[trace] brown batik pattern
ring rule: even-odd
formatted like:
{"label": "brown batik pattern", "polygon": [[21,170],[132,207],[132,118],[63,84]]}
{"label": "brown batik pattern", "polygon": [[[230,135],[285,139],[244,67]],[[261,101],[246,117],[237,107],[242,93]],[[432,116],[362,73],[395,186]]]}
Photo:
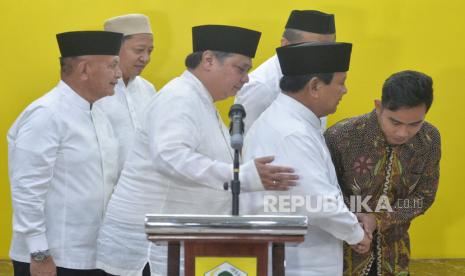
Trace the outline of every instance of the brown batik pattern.
{"label": "brown batik pattern", "polygon": [[[408,232],[411,220],[425,212],[433,203],[438,186],[439,174],[439,163],[441,155],[439,131],[433,126],[425,121],[417,135],[405,144],[399,146],[391,147],[387,144],[379,126],[375,111],[367,114],[342,121],[328,129],[325,133],[325,138],[335,166],[339,183],[344,194],[345,202],[350,207],[351,200],[349,196],[373,196],[366,204],[375,212],[379,199],[383,194],[383,186],[387,183],[386,195],[393,212],[388,212],[386,208],[374,213],[377,219],[378,229],[374,237],[380,242],[378,255],[373,249],[369,254],[361,255],[352,250],[346,243],[344,247],[344,275],[363,275],[369,271],[370,263],[375,262],[381,264],[378,268],[378,275],[407,275],[408,271],[410,251],[410,244]],[[392,151],[390,174],[386,177],[389,158],[389,151]],[[358,211],[351,206],[353,211]]]}

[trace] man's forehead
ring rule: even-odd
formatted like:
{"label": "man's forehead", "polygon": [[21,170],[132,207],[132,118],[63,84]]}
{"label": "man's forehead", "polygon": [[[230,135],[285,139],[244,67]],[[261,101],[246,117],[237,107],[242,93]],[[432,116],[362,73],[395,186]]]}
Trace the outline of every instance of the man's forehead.
{"label": "man's forehead", "polygon": [[251,65],[252,63],[252,59],[249,57],[241,54],[233,53],[226,59],[228,59],[233,62],[238,63]]}
{"label": "man's forehead", "polygon": [[146,41],[148,40],[153,42],[153,34],[145,33],[140,33],[136,34],[130,35],[124,38],[126,39],[123,40],[123,44],[129,42],[133,42],[133,43],[137,42]]}
{"label": "man's forehead", "polygon": [[426,106],[422,105],[414,107],[402,107],[394,111],[387,108],[384,108],[383,110],[386,116],[390,119],[400,123],[407,124],[412,124],[421,122],[424,120],[426,113]]}
{"label": "man's forehead", "polygon": [[334,72],[333,75],[332,82],[336,81],[340,81],[345,80],[347,76],[347,72]]}
{"label": "man's forehead", "polygon": [[231,66],[240,67],[244,70],[250,70],[252,67],[252,59],[249,57],[241,54],[228,52],[222,52],[226,54],[227,55],[219,55],[213,54],[212,57],[217,60],[218,60],[220,64],[228,66]]}
{"label": "man's forehead", "polygon": [[79,56],[79,58],[90,61],[103,62],[118,62],[119,60],[119,56],[111,55],[86,55],[84,56]]}

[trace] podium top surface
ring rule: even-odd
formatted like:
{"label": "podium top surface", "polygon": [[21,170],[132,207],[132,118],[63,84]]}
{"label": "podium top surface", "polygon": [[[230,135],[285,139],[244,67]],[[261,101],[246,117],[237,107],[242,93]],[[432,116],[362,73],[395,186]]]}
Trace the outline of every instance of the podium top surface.
{"label": "podium top surface", "polygon": [[152,235],[167,235],[190,234],[248,234],[271,235],[282,235],[286,236],[305,235],[307,231],[308,224],[308,220],[306,216],[251,216],[211,215],[171,215],[147,214],[145,220],[145,229],[147,234]]}

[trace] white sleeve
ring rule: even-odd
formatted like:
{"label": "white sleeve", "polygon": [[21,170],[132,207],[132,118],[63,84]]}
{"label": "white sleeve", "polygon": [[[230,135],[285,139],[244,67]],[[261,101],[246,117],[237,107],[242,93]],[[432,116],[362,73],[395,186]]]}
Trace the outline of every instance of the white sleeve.
{"label": "white sleeve", "polygon": [[[240,166],[240,175],[241,189],[244,191],[248,192],[257,191],[261,191],[265,190],[255,165],[255,160],[253,159],[246,162]],[[231,174],[231,178],[233,177]]]}
{"label": "white sleeve", "polygon": [[248,83],[244,85],[242,89],[238,92],[235,99],[235,103],[243,105],[246,112],[246,116],[244,120],[245,130],[246,133],[253,123],[271,104],[275,100],[277,96],[271,87],[265,83],[260,81],[251,79]]}
{"label": "white sleeve", "polygon": [[[176,106],[171,105],[173,101],[169,102],[158,102],[148,114],[147,118],[149,133],[150,155],[157,170],[166,175],[172,175],[174,178],[181,177],[185,180],[196,184],[209,186],[215,189],[223,189],[223,183],[228,182],[232,179],[233,173],[233,167],[232,163],[223,162],[204,155],[197,152],[196,150],[202,142],[201,139],[200,131],[197,125],[202,119],[198,113],[194,103],[195,99],[176,99]],[[248,162],[241,166],[241,182],[245,183],[244,188],[246,191],[249,184],[253,190],[258,190],[262,187],[258,177],[258,173],[253,162]]]}
{"label": "white sleeve", "polygon": [[[316,226],[337,238],[345,241],[350,244],[355,244],[361,241],[364,235],[364,231],[360,226],[355,215],[349,211],[343,200],[342,194],[337,186],[330,182],[326,162],[323,158],[322,151],[320,143],[311,137],[298,135],[292,135],[285,138],[281,144],[276,155],[280,157],[275,163],[281,162],[295,168],[301,168],[295,171],[299,176],[299,185],[295,188],[298,192],[298,196],[303,196],[305,200],[315,203],[320,200],[322,206],[326,206],[331,208],[317,208],[313,205],[316,208],[301,207],[300,212],[308,216],[310,225]],[[293,195],[292,189],[290,194]]]}
{"label": "white sleeve", "polygon": [[45,216],[44,211],[45,202],[50,183],[53,177],[53,170],[60,141],[57,126],[50,110],[43,108],[38,108],[21,116],[13,127],[9,134],[9,169],[13,207],[14,212],[13,217],[13,231],[23,234],[26,238],[26,242],[30,252],[34,252],[40,250],[48,249],[48,244],[46,236]]}

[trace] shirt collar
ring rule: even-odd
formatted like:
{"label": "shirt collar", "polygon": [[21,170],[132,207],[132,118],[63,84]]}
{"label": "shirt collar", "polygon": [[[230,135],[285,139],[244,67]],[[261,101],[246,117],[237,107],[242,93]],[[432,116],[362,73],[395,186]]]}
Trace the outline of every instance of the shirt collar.
{"label": "shirt collar", "polygon": [[91,109],[91,105],[87,100],[82,97],[76,92],[67,84],[62,80],[61,79],[59,83],[57,86],[59,89],[65,96],[69,101],[72,104],[83,110],[90,111]]}
{"label": "shirt collar", "polygon": [[133,78],[129,79],[127,86],[125,84],[123,80],[123,78],[118,79],[118,84],[121,84],[123,88],[127,91],[132,91],[130,90],[135,84],[136,79],[140,76],[136,76]]}
{"label": "shirt collar", "polygon": [[277,71],[281,77],[283,76],[281,68],[278,57],[277,58],[277,54],[276,54],[272,57],[274,65]]}
{"label": "shirt collar", "polygon": [[210,93],[198,78],[192,73],[188,70],[187,70],[183,72],[182,77],[183,77],[191,81],[198,89],[195,89],[195,93],[197,93],[201,98],[209,103],[213,104],[214,102],[212,97]]}
{"label": "shirt collar", "polygon": [[[118,87],[120,89],[126,90],[127,88],[122,78],[119,78],[117,81],[116,87]],[[128,86],[131,84],[132,80],[130,80],[128,84]]]}
{"label": "shirt collar", "polygon": [[291,97],[281,92],[276,100],[276,101],[284,107],[289,113],[294,115],[302,120],[307,122],[313,127],[317,129],[321,129],[321,122],[319,118],[308,108],[298,101]]}

